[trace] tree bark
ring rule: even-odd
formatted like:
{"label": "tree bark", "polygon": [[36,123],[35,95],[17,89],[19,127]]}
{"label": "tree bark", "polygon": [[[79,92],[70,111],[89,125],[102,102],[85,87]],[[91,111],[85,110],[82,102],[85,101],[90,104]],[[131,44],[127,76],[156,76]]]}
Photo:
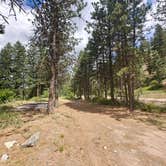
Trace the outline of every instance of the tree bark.
{"label": "tree bark", "polygon": [[133,112],[134,110],[134,82],[132,74],[130,72],[129,76],[128,85],[129,100],[129,108],[130,112]]}
{"label": "tree bark", "polygon": [[114,85],[113,72],[114,74],[113,69],[112,56],[112,52],[110,47],[109,50],[110,48],[109,53],[109,65],[110,79],[110,86],[111,96],[111,100],[115,101],[114,100]]}
{"label": "tree bark", "polygon": [[56,90],[57,86],[56,88],[57,84],[57,79],[56,64],[53,62],[51,62],[51,78],[50,82],[49,95],[48,107],[47,111],[48,115],[49,113],[53,113],[55,110],[56,105],[57,107],[57,102],[58,98],[56,92],[57,94],[57,88]]}

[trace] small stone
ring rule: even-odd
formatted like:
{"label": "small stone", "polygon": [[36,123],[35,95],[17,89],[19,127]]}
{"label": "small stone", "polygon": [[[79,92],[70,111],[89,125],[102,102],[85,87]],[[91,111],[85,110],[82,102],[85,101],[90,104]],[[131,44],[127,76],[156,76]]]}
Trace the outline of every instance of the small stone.
{"label": "small stone", "polygon": [[3,154],[1,158],[1,161],[5,161],[9,159],[9,158],[8,154]]}
{"label": "small stone", "polygon": [[107,146],[102,147],[106,150],[107,150]]}
{"label": "small stone", "polygon": [[21,146],[25,148],[26,147],[32,147],[36,144],[39,139],[40,135],[40,132],[38,132],[34,134],[21,145]]}
{"label": "small stone", "polygon": [[13,147],[17,142],[18,141],[11,141],[9,142],[5,142],[4,145],[9,149]]}
{"label": "small stone", "polygon": [[117,150],[114,150],[114,153],[117,153]]}

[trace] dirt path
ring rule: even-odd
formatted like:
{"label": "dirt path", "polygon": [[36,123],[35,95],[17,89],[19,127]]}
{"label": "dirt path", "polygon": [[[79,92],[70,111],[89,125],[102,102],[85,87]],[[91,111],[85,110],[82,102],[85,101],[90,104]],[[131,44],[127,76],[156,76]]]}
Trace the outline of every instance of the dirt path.
{"label": "dirt path", "polygon": [[[15,166],[19,165],[30,166],[166,166],[166,130],[165,122],[161,128],[160,128],[150,121],[154,115],[137,112],[133,115],[128,114],[124,108],[113,108],[95,105],[79,102],[62,101],[60,106],[56,114],[45,117],[45,115],[32,115],[29,119],[29,116],[22,128],[16,129],[6,129],[1,132],[0,137],[0,155],[4,153],[8,153],[10,157],[9,161],[4,163],[0,163],[0,165],[8,165]],[[36,131],[41,131],[41,137],[36,147],[24,149],[21,149],[18,145],[9,150],[6,150],[3,144],[6,141],[16,140],[21,143]],[[165,119],[166,115],[164,114],[159,117],[159,115],[155,115],[155,117]]]}

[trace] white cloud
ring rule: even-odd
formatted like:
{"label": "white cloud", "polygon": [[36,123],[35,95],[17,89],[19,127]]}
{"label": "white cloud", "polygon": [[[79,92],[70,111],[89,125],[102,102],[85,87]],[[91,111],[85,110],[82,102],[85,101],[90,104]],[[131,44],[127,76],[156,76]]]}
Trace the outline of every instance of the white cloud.
{"label": "white cloud", "polygon": [[[27,13],[20,13],[17,8],[16,10],[17,12],[17,20],[15,20],[15,18],[11,16],[9,19],[9,24],[7,25],[6,23],[5,34],[1,35],[0,36],[0,49],[7,43],[9,42],[14,43],[18,40],[25,44],[27,43],[30,38],[33,34],[33,27],[31,22],[33,19],[33,17],[29,10]],[[83,20],[79,19],[76,19],[75,22],[76,22],[78,26],[78,30],[75,35],[75,37],[80,38],[82,39],[76,47],[76,51],[77,53],[81,50],[85,48],[88,42],[88,38],[89,34],[85,31],[86,24],[84,20],[90,21],[91,19],[90,13],[93,11],[93,8],[91,4],[92,2],[96,2],[99,0],[85,0],[88,4],[86,8],[83,10],[82,14]],[[148,23],[147,21],[145,28],[147,29],[149,28],[150,30],[153,25],[154,27],[155,22],[150,12],[147,16]],[[7,16],[8,16],[9,12],[9,8],[8,6],[4,4],[0,4],[0,12]],[[156,7],[156,6],[154,3],[153,8],[154,11]],[[146,31],[147,37],[149,32],[150,31]],[[0,23],[2,23],[2,19],[0,19]],[[28,21],[28,19],[31,19],[31,21]]]}
{"label": "white cloud", "polygon": [[77,54],[80,50],[83,50],[86,46],[88,42],[88,38],[89,34],[85,31],[86,23],[86,21],[90,21],[91,19],[91,13],[93,10],[92,4],[90,3],[95,2],[99,1],[97,0],[87,0],[84,2],[87,2],[87,6],[86,7],[82,12],[82,19],[76,19],[77,27],[78,25],[78,30],[75,35],[76,38],[80,38],[82,39],[79,44],[80,45],[76,46],[76,50]]}
{"label": "white cloud", "polygon": [[151,39],[152,38],[155,31],[155,28],[156,24],[160,23],[156,20],[155,20],[154,16],[156,12],[157,5],[154,0],[153,3],[152,7],[149,12],[148,12],[146,16],[146,20],[143,30],[144,30],[144,34],[147,39]]}
{"label": "white cloud", "polygon": [[[1,35],[0,36],[0,49],[7,43],[9,42],[14,43],[19,40],[20,41],[25,45],[33,34],[33,27],[31,21],[27,21],[30,19],[33,20],[33,17],[29,10],[25,13],[20,13],[17,8],[16,10],[17,14],[17,19],[16,21],[15,17],[9,17],[9,24],[5,24],[6,26],[5,30],[5,34]],[[78,30],[75,35],[77,38],[81,38],[82,39],[79,44],[80,45],[76,46],[76,50],[77,54],[80,50],[84,49],[88,41],[88,35],[86,31],[84,29],[86,26],[86,22],[80,19],[76,19],[76,22],[78,26]],[[85,0],[88,4],[86,8],[83,10],[82,15],[83,19],[89,21],[90,21],[90,14],[93,10],[91,3],[99,0]],[[0,12],[7,16],[8,16],[9,11],[9,7],[7,5],[3,4],[1,4],[0,8]],[[2,21],[0,18],[0,23],[2,23]]]}

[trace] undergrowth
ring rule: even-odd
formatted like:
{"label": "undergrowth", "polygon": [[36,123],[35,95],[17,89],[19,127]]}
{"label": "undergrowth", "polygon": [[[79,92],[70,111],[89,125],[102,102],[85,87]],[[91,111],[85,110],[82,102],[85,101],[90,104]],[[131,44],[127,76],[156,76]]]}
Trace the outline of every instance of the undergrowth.
{"label": "undergrowth", "polygon": [[0,129],[3,129],[10,126],[15,127],[20,127],[22,123],[21,116],[19,113],[14,111],[13,107],[5,106],[0,106]]}

